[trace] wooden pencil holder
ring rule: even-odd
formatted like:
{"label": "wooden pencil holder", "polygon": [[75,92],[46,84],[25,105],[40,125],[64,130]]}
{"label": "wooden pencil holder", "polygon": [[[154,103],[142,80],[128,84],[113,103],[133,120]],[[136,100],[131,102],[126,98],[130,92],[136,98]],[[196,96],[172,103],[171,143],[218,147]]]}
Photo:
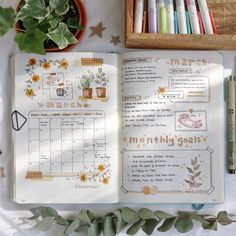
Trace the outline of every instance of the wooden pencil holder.
{"label": "wooden pencil holder", "polygon": [[208,35],[204,34],[200,35],[169,34],[147,33],[133,33],[134,17],[134,4],[135,0],[126,0],[126,32],[125,36],[126,40],[126,47],[131,48],[165,49],[192,49],[225,50],[236,50],[236,0],[207,0],[209,9],[213,14],[215,21],[217,32],[217,34],[213,35]]}

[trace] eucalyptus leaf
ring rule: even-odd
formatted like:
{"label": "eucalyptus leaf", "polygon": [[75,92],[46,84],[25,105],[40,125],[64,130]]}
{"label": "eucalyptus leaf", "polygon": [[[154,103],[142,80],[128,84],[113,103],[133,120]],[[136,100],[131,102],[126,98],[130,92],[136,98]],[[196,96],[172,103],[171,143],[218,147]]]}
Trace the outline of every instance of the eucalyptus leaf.
{"label": "eucalyptus leaf", "polygon": [[47,37],[45,33],[36,28],[32,28],[34,29],[27,29],[24,34],[21,32],[16,34],[15,38],[15,42],[17,43],[20,50],[23,51],[35,53],[40,54],[45,54],[44,41],[45,41]]}
{"label": "eucalyptus leaf", "polygon": [[86,236],[100,236],[102,231],[102,227],[101,223],[97,223],[95,224],[91,224],[88,229],[88,235]]}
{"label": "eucalyptus leaf", "polygon": [[119,209],[112,212],[115,216],[116,216],[119,221],[123,220],[122,219],[121,212]]}
{"label": "eucalyptus leaf", "polygon": [[158,218],[163,219],[168,219],[173,217],[174,216],[170,214],[162,211],[156,211],[155,214]]}
{"label": "eucalyptus leaf", "polygon": [[77,219],[76,219],[66,228],[64,233],[67,235],[69,235],[73,233],[80,225],[80,221]]}
{"label": "eucalyptus leaf", "polygon": [[140,218],[136,212],[133,209],[126,207],[124,208],[122,208],[121,213],[123,220],[129,224],[133,224],[139,221],[140,219]]}
{"label": "eucalyptus leaf", "polygon": [[222,211],[218,213],[217,218],[218,222],[222,225],[228,225],[232,223],[232,221],[229,217],[227,211]]}
{"label": "eucalyptus leaf", "polygon": [[39,207],[37,208],[36,208],[39,212],[42,217],[55,217],[59,214],[58,213],[54,208],[48,207]]}
{"label": "eucalyptus leaf", "polygon": [[217,219],[212,219],[208,221],[209,223],[208,224],[204,223],[202,225],[203,229],[208,230],[218,231],[217,230],[218,226],[217,225]]}
{"label": "eucalyptus leaf", "polygon": [[69,222],[62,217],[63,216],[58,215],[55,219],[55,223],[60,225],[67,226],[69,225]]}
{"label": "eucalyptus leaf", "polygon": [[49,230],[51,227],[54,221],[55,217],[44,217],[40,222],[39,221],[35,227],[35,229],[39,230],[40,231],[44,231],[44,232]]}
{"label": "eucalyptus leaf", "polygon": [[90,218],[87,210],[81,210],[77,217],[79,220],[79,221],[83,222],[88,223],[90,224],[91,222],[91,218]]}
{"label": "eucalyptus leaf", "polygon": [[15,21],[15,10],[12,8],[6,8],[0,7],[0,36],[2,36],[6,34],[10,29],[14,27]]}
{"label": "eucalyptus leaf", "polygon": [[159,222],[157,220],[153,219],[147,219],[145,223],[142,227],[142,229],[147,235],[151,235]]}
{"label": "eucalyptus leaf", "polygon": [[183,233],[185,233],[191,231],[193,227],[193,223],[191,219],[189,218],[178,218],[175,223],[175,225],[174,225],[178,232]]}
{"label": "eucalyptus leaf", "polygon": [[116,234],[119,234],[128,224],[127,223],[122,220],[124,219],[118,220],[119,219],[114,219],[114,222],[116,230]]}
{"label": "eucalyptus leaf", "polygon": [[38,212],[37,208],[30,208],[29,211],[34,215],[31,217],[27,219],[30,220],[37,219],[40,215],[39,210]]}
{"label": "eucalyptus leaf", "polygon": [[172,217],[172,218],[165,219],[161,226],[157,229],[158,231],[162,232],[166,232],[172,228],[175,223],[176,219],[176,217]]}
{"label": "eucalyptus leaf", "polygon": [[67,13],[69,9],[69,3],[68,5],[69,0],[50,0],[49,3],[50,7],[54,10],[55,10],[56,14],[60,15],[59,16],[63,15]]}
{"label": "eucalyptus leaf", "polygon": [[115,236],[116,234],[116,227],[113,220],[112,216],[107,216],[105,217],[104,226],[104,231],[103,236]]}
{"label": "eucalyptus leaf", "polygon": [[145,220],[141,220],[139,221],[134,224],[127,230],[127,234],[130,235],[134,235],[143,227],[146,222]]}
{"label": "eucalyptus leaf", "polygon": [[157,219],[157,216],[150,210],[146,208],[143,208],[139,210],[138,214],[141,219]]}
{"label": "eucalyptus leaf", "polygon": [[67,47],[70,44],[76,43],[77,41],[77,40],[74,36],[69,30],[66,24],[62,22],[60,22],[58,26],[55,30],[48,33],[47,36],[58,45],[59,49],[63,49]]}
{"label": "eucalyptus leaf", "polygon": [[204,217],[200,215],[196,214],[198,213],[193,212],[189,214],[189,217],[193,220],[197,221],[201,223],[206,223],[206,224],[209,222],[205,219],[204,218]]}
{"label": "eucalyptus leaf", "polygon": [[17,15],[17,20],[23,20],[26,18],[31,17],[36,19],[41,20],[45,19],[50,13],[50,10],[46,5],[44,0],[27,0],[25,4],[20,10]]}

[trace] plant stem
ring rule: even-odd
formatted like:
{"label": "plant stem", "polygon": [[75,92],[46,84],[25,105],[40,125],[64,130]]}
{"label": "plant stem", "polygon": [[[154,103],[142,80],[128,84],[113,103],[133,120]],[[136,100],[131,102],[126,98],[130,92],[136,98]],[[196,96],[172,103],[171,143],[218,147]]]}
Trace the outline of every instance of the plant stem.
{"label": "plant stem", "polygon": [[27,31],[20,28],[16,28],[16,30],[22,32],[24,32]]}

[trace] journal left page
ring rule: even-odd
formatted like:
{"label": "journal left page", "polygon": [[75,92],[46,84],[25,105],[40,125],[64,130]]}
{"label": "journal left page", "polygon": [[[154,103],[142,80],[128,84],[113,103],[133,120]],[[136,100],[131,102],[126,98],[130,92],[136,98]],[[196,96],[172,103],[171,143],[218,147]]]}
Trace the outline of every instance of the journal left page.
{"label": "journal left page", "polygon": [[12,115],[14,132],[14,186],[13,199],[18,203],[118,203],[117,184],[118,153],[117,120],[117,55],[113,54],[77,53],[53,53],[42,56],[31,54],[19,54],[14,57],[14,70],[15,88],[13,109],[14,111]]}

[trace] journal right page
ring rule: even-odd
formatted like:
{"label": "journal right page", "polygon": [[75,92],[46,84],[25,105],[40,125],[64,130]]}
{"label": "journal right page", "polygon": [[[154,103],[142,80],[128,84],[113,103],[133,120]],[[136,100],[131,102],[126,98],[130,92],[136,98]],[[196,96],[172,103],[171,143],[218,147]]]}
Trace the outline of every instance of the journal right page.
{"label": "journal right page", "polygon": [[122,80],[121,85],[122,96],[121,107],[122,111],[121,138],[120,148],[121,154],[120,168],[121,174],[120,201],[126,203],[220,203],[224,201],[224,174],[225,140],[226,136],[224,126],[224,96],[222,56],[218,52],[168,51],[150,51],[148,52],[138,52],[126,53],[120,56],[121,76]]}

